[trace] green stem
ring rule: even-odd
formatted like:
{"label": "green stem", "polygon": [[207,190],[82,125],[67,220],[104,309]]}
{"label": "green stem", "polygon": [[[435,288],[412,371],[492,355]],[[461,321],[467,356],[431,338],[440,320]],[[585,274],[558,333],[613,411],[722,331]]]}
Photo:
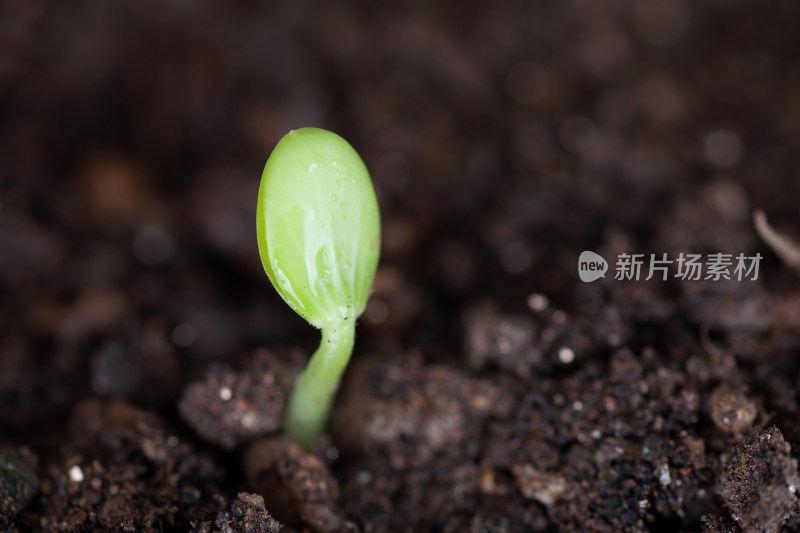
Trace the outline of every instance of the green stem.
{"label": "green stem", "polygon": [[322,329],[322,339],[319,347],[312,356],[307,366],[297,379],[290,397],[285,424],[285,430],[288,436],[304,448],[309,449],[316,439],[323,433],[339,382],[350,358],[354,343],[354,321],[352,318]]}

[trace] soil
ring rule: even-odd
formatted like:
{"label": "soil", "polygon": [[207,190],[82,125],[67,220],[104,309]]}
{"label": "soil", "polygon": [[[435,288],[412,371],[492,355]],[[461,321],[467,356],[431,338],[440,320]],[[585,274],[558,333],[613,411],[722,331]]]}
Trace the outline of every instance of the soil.
{"label": "soil", "polygon": [[[798,453],[800,449],[800,275],[758,238],[751,221],[760,208],[782,235],[800,236],[800,32],[799,2],[656,0],[353,3],[30,0],[0,6],[0,531],[393,532],[800,532]],[[319,337],[270,288],[258,258],[254,218],[260,172],[271,148],[287,130],[310,124],[339,132],[359,150],[372,174],[383,217],[382,257],[369,306],[359,322],[356,349],[325,437],[308,453],[279,435],[286,394]],[[761,254],[757,279],[676,278],[681,254]],[[610,262],[605,278],[581,282],[577,258],[588,249]],[[641,279],[615,279],[621,254],[646,254]],[[647,281],[650,254],[674,262]]]}

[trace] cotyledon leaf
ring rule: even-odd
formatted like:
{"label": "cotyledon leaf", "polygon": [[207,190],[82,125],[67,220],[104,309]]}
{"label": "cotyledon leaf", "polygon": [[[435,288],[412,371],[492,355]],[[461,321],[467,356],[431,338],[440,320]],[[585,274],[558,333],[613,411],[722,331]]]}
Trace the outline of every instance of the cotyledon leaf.
{"label": "cotyledon leaf", "polygon": [[297,312],[318,329],[344,320],[355,319],[363,312],[378,262],[380,246],[380,220],[377,201],[367,169],[356,151],[340,136],[320,128],[301,128],[290,132],[280,140],[266,163],[260,185],[257,212],[257,233],[261,260],[271,281],[283,299]]}

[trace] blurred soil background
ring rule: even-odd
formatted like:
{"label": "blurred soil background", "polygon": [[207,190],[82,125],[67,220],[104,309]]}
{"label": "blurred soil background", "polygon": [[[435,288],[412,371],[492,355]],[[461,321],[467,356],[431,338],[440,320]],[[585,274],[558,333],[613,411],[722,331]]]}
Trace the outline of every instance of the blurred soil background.
{"label": "blurred soil background", "polygon": [[[763,209],[780,232],[800,236],[800,4],[793,0],[608,0],[355,3],[230,1],[2,0],[0,4],[0,531],[599,532],[800,531],[797,457],[800,450],[800,286],[797,275],[755,236],[753,209]],[[278,436],[286,393],[319,337],[278,298],[258,261],[254,217],[260,173],[271,148],[289,129],[313,125],[339,132],[359,151],[371,171],[383,216],[383,253],[372,299],[358,326],[356,352],[327,437],[307,454]],[[614,260],[621,253],[667,254],[674,259],[681,253],[763,255],[757,281],[613,280]],[[590,249],[610,260],[609,276],[589,284],[578,280],[577,258]]]}

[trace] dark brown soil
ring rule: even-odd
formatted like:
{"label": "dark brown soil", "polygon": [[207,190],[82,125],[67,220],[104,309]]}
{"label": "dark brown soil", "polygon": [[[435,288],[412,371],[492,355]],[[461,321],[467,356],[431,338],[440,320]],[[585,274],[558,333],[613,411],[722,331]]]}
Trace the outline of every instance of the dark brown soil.
{"label": "dark brown soil", "polygon": [[[359,3],[223,1],[27,0],[0,4],[0,531],[395,532],[800,532],[798,457],[800,446],[800,274],[779,260],[753,230],[752,211],[762,208],[781,233],[800,236],[800,4],[793,0],[629,0]],[[291,128],[311,125],[332,129],[352,142],[371,170],[382,211],[383,252],[370,303],[359,324],[355,355],[334,410],[329,433],[307,454],[278,433],[287,392],[319,337],[280,300],[261,269],[255,238],[255,201],[263,163],[276,141]],[[615,280],[616,257],[622,254],[762,254],[758,280],[699,280],[659,279]],[[587,284],[578,279],[578,255],[589,249],[610,260],[607,277]]]}

